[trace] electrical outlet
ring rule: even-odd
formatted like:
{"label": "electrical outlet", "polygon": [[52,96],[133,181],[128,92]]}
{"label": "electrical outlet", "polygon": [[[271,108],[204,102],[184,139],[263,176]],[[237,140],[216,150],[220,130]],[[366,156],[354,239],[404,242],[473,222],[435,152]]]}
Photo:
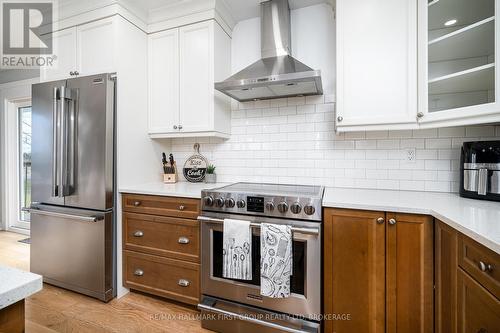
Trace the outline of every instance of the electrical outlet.
{"label": "electrical outlet", "polygon": [[416,148],[407,148],[406,151],[406,161],[414,163],[416,159]]}

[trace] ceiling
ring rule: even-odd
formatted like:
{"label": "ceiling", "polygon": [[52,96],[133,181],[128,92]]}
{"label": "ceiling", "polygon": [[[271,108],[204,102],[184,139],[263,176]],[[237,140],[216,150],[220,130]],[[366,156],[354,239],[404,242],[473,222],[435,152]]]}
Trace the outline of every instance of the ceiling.
{"label": "ceiling", "polygon": [[[236,22],[247,19],[260,16],[259,4],[264,0],[224,0],[230,10],[231,13]],[[333,0],[289,0],[289,4],[291,9],[296,9],[310,6],[323,3],[329,3],[333,4]],[[157,0],[150,0],[155,1]]]}
{"label": "ceiling", "polygon": [[[225,3],[235,21],[236,22],[255,17],[260,16],[259,4],[265,0],[217,0]],[[129,0],[132,2],[136,2],[136,6],[140,6],[144,10],[149,12],[170,7],[175,7],[189,4],[198,0]],[[295,9],[306,7],[322,3],[329,3],[333,5],[334,0],[289,0],[290,8]]]}

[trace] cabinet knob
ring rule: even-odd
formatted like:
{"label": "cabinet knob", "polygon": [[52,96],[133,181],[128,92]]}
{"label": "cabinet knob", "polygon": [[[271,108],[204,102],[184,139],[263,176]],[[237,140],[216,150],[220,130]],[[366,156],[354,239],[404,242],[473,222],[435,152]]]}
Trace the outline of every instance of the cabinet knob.
{"label": "cabinet knob", "polygon": [[136,206],[136,207],[141,205],[141,202],[140,201],[136,201],[132,204],[135,206]]}
{"label": "cabinet knob", "polygon": [[135,237],[143,237],[144,235],[143,231],[139,230],[138,230],[134,232],[133,235]]}
{"label": "cabinet knob", "polygon": [[179,130],[183,128],[183,126],[182,125],[178,125]]}
{"label": "cabinet knob", "polygon": [[76,72],[73,71],[71,71],[69,72],[70,76],[74,76],[75,74],[74,73]]}
{"label": "cabinet knob", "polygon": [[178,239],[178,243],[181,244],[188,244],[190,242],[188,238],[186,237],[181,237]]}
{"label": "cabinet knob", "polygon": [[182,287],[188,287],[190,285],[190,281],[189,281],[185,279],[181,279],[178,281],[178,285]]}
{"label": "cabinet knob", "polygon": [[144,275],[144,271],[141,269],[137,269],[134,271],[134,275],[138,276],[142,276]]}
{"label": "cabinet knob", "polygon": [[79,72],[78,71],[74,71],[74,75],[77,76],[79,75]]}
{"label": "cabinet knob", "polygon": [[173,125],[173,129],[178,129],[178,126],[177,125]]}
{"label": "cabinet knob", "polygon": [[382,217],[380,217],[377,219],[377,223],[379,224],[383,224],[385,221],[386,220]]}
{"label": "cabinet knob", "polygon": [[342,116],[338,116],[337,119],[338,122],[342,122],[343,121],[343,117]]}
{"label": "cabinet knob", "polygon": [[485,263],[481,261],[479,261],[478,265],[480,270],[484,272],[491,272],[493,270],[493,266],[490,264]]}
{"label": "cabinet knob", "polygon": [[388,219],[390,220],[388,221],[390,225],[395,225],[397,221],[393,218],[390,218],[392,219]]}
{"label": "cabinet knob", "polygon": [[424,114],[423,112],[417,112],[417,118],[421,118],[425,115]]}
{"label": "cabinet knob", "polygon": [[185,210],[185,206],[183,205],[181,205],[177,208],[182,211]]}
{"label": "cabinet knob", "polygon": [[488,333],[488,330],[483,328],[481,328],[476,332],[479,333]]}

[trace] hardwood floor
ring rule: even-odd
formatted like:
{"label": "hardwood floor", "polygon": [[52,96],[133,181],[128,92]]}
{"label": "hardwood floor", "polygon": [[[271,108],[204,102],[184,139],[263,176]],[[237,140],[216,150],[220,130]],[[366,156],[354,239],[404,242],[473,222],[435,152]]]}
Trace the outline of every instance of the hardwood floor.
{"label": "hardwood floor", "polygon": [[[95,299],[50,285],[44,284],[44,289],[26,300],[26,333],[80,332],[84,333],[133,332],[181,332],[186,333],[211,332],[201,328],[198,311],[193,307],[188,307],[161,299],[134,292],[128,294],[120,299],[115,299],[106,304]],[[25,270],[29,270],[29,245],[17,242],[27,236],[0,231],[0,264]]]}

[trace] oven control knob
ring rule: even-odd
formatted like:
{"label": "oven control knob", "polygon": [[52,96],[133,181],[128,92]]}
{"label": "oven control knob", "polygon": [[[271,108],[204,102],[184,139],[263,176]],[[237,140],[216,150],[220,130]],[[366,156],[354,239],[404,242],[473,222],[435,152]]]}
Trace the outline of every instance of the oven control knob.
{"label": "oven control knob", "polygon": [[288,207],[289,208],[287,203],[283,201],[284,202],[280,202],[277,207],[279,212],[282,213],[286,213],[288,211]]}
{"label": "oven control knob", "polygon": [[273,202],[271,201],[270,201],[266,203],[266,210],[271,212],[274,211],[275,206]]}
{"label": "oven control knob", "polygon": [[221,197],[219,197],[215,199],[215,203],[216,207],[220,207],[220,208],[224,206],[224,199]]}
{"label": "oven control knob", "polygon": [[203,200],[204,200],[204,204],[207,206],[213,206],[214,201],[212,196],[205,196]]}
{"label": "oven control knob", "polygon": [[245,201],[243,200],[238,200],[237,203],[236,202],[238,208],[244,208],[245,206]]}
{"label": "oven control knob", "polygon": [[296,202],[291,205],[290,210],[291,210],[293,214],[298,214],[300,213],[302,209],[301,205],[297,202]]}
{"label": "oven control knob", "polygon": [[311,205],[306,205],[304,208],[304,210],[305,214],[309,215],[313,215],[315,212],[315,207]]}
{"label": "oven control knob", "polygon": [[235,199],[229,198],[225,200],[225,206],[229,208],[233,208],[235,205],[235,201],[233,200]]}

